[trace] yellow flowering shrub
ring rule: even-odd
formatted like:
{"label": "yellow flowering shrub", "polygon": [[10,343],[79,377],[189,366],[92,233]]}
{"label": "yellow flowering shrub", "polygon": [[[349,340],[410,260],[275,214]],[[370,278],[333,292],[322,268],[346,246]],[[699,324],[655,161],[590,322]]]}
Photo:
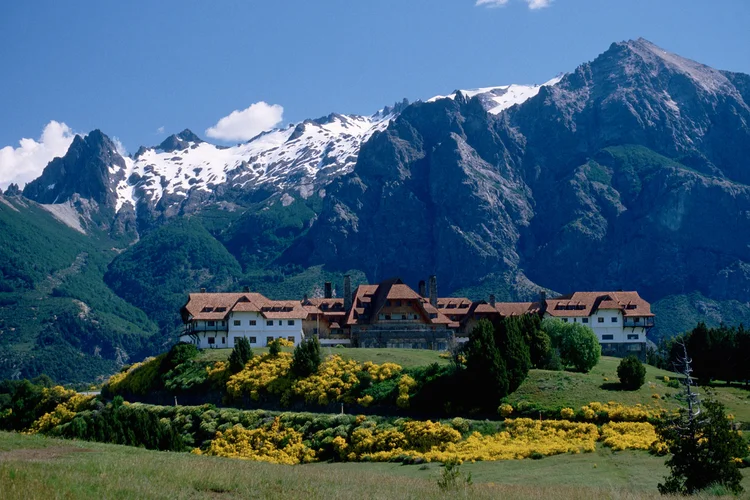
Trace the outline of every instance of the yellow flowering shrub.
{"label": "yellow flowering shrub", "polygon": [[378,382],[390,379],[398,375],[402,371],[402,367],[397,364],[388,362],[380,365],[374,363],[369,360],[362,365],[362,370],[366,371],[370,373],[373,381]]}
{"label": "yellow flowering shrub", "polygon": [[[488,461],[527,458],[534,454],[545,456],[566,453],[594,452],[600,431],[592,424],[563,421],[540,421],[529,419],[507,419],[505,431],[489,436],[484,436],[476,432],[463,441],[456,440],[453,434],[450,441],[434,445],[427,449],[420,450],[411,448],[408,437],[405,443],[400,441],[394,442],[392,448],[370,448],[381,450],[359,454],[356,458],[364,458],[375,461],[389,461],[400,456],[422,459],[426,461],[437,461],[444,462],[448,460],[472,461],[483,460]],[[371,431],[364,430],[370,440],[374,438]],[[399,435],[398,431],[392,431],[392,435]]]}
{"label": "yellow flowering shrub", "polygon": [[450,443],[455,443],[461,440],[461,433],[449,426],[427,420],[429,421],[410,421],[403,424],[403,433],[411,449],[422,450],[427,450],[436,447],[440,447],[445,444]]}
{"label": "yellow flowering shrub", "polygon": [[370,456],[375,453],[382,452],[391,452],[397,450],[401,452],[407,443],[405,434],[394,428],[378,429],[372,429],[361,427],[354,430],[351,437],[351,446],[354,457],[349,459],[356,459],[365,456]]}
{"label": "yellow flowering shrub", "polygon": [[564,419],[569,420],[573,418],[575,414],[574,410],[571,408],[563,408],[561,411],[561,417]]}
{"label": "yellow flowering shrub", "polygon": [[56,396],[69,397],[68,400],[57,405],[54,410],[43,415],[32,424],[28,431],[28,434],[45,433],[57,426],[71,421],[75,416],[77,412],[82,411],[91,400],[94,399],[94,396],[87,396],[75,393],[58,386],[51,389],[44,389],[44,391],[54,391]]}
{"label": "yellow flowering shrub", "polygon": [[336,436],[332,442],[334,449],[343,460],[347,455],[346,451],[349,446],[347,442],[344,438],[340,436]]}
{"label": "yellow flowering shrub", "polygon": [[249,430],[238,424],[224,432],[218,432],[205,454],[208,455],[237,458],[250,460],[292,465],[314,461],[315,456],[314,451],[307,447],[302,441],[302,434],[293,429],[282,426],[277,416],[269,427]]}
{"label": "yellow flowering shrub", "polygon": [[505,418],[509,417],[513,412],[513,408],[510,404],[506,403],[504,403],[498,407],[498,411],[501,416]]}
{"label": "yellow flowering shrub", "polygon": [[400,377],[398,384],[398,390],[397,405],[402,408],[409,408],[409,391],[417,385],[416,381],[413,378],[406,374],[405,374]]}
{"label": "yellow flowering shrub", "polygon": [[609,447],[616,451],[628,449],[636,449],[649,450],[658,439],[654,426],[647,422],[611,422],[602,426],[601,431],[604,445]]}
{"label": "yellow flowering shrub", "polygon": [[252,357],[241,371],[231,376],[226,385],[228,394],[236,398],[246,395],[257,401],[262,391],[274,394],[282,394],[289,388],[290,382],[289,375],[292,359],[292,354],[283,352],[274,357],[269,354]]}
{"label": "yellow flowering shrub", "polygon": [[355,402],[349,392],[360,383],[355,374],[362,368],[355,360],[345,360],[337,354],[326,359],[319,367],[316,373],[308,377],[296,380],[291,388],[295,394],[303,397],[309,403],[314,403],[325,405],[332,401],[342,401],[350,403]]}
{"label": "yellow flowering shrub", "polygon": [[128,392],[133,394],[144,395],[148,393],[159,379],[159,369],[165,354],[155,357],[150,357],[145,359],[141,362],[133,364],[126,370],[113,375],[108,381],[102,389],[107,390],[112,394]]}
{"label": "yellow flowering shrub", "polygon": [[638,404],[631,406],[623,405],[613,401],[607,403],[593,402],[586,405],[581,408],[585,419],[590,420],[594,420],[600,412],[609,420],[619,422],[639,422],[661,418],[665,411],[664,408],[656,406],[655,407]]}
{"label": "yellow flowering shrub", "polygon": [[224,387],[228,381],[230,374],[228,367],[228,363],[223,361],[218,361],[212,365],[206,367],[207,377],[210,383],[215,387]]}
{"label": "yellow flowering shrub", "polygon": [[369,395],[364,395],[366,396],[357,399],[357,403],[361,405],[366,407],[370,405],[373,401],[374,399],[373,397]]}
{"label": "yellow flowering shrub", "polygon": [[278,342],[281,347],[294,347],[294,342],[284,338],[278,338]]}

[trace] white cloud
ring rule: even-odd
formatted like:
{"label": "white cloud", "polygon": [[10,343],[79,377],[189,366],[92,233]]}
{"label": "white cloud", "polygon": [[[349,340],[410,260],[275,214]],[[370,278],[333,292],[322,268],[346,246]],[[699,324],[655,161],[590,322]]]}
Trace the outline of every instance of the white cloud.
{"label": "white cloud", "polygon": [[158,135],[164,134],[165,130],[165,127],[163,126],[161,126],[157,128],[156,133]]}
{"label": "white cloud", "polygon": [[207,129],[205,134],[209,137],[226,141],[234,141],[236,140],[245,141],[250,139],[262,132],[270,129],[282,121],[283,117],[283,107],[279,105],[270,105],[265,102],[261,101],[251,105],[247,108],[243,110],[236,110],[219,120],[214,126]]}
{"label": "white cloud", "polygon": [[[483,6],[493,8],[505,6],[511,0],[477,0],[475,6]],[[553,0],[522,0],[528,4],[529,9],[534,10],[545,8],[550,6]]]}
{"label": "white cloud", "polygon": [[116,150],[119,155],[124,157],[128,154],[127,150],[124,145],[118,137],[113,136],[111,139],[115,146]]}
{"label": "white cloud", "polygon": [[56,157],[64,156],[76,134],[64,123],[50,121],[45,127],[39,140],[24,138],[19,141],[19,147],[15,148],[8,146],[0,149],[0,188],[5,189],[11,183],[17,183],[21,189],[29,182],[37,178],[49,162]]}

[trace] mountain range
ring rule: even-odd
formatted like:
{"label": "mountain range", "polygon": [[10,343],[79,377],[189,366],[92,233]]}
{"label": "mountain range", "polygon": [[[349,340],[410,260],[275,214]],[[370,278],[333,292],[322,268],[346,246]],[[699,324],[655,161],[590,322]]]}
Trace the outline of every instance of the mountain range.
{"label": "mountain range", "polygon": [[[187,292],[201,287],[225,291],[247,285],[273,298],[315,294],[326,279],[339,283],[346,272],[358,283],[399,276],[410,284],[436,273],[442,293],[481,299],[493,292],[500,300],[528,299],[543,291],[635,289],[654,304],[658,322],[652,338],[675,335],[700,321],[738,323],[749,318],[750,252],[746,236],[750,229],[750,75],[717,70],[666,51],[643,39],[615,43],[596,59],[542,85],[487,87],[386,107],[369,117],[334,114],[272,130],[234,147],[213,146],[187,129],[131,156],[120,155],[114,142],[99,130],[75,138],[66,155],[51,161],[39,178],[19,190],[14,186],[0,197],[0,231],[9,243],[0,252],[0,346],[0,376],[30,376],[45,370],[63,380],[83,380],[110,371],[128,359],[152,353],[174,340],[179,327],[178,310]],[[79,371],[64,368],[78,357],[88,369]]]}

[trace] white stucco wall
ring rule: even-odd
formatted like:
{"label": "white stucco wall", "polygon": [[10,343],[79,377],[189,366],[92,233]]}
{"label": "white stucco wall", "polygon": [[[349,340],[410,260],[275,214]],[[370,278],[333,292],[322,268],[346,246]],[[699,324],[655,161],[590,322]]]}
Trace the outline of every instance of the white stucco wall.
{"label": "white stucco wall", "polygon": [[[603,310],[599,309],[591,317],[575,317],[555,316],[570,323],[580,323],[590,327],[598,337],[600,343],[642,343],[646,341],[646,326],[624,327],[624,317],[621,310]],[[549,317],[548,313],[544,316]],[[611,335],[611,338],[605,337]],[[633,337],[637,334],[637,338]]]}
{"label": "white stucco wall", "polygon": [[235,339],[242,337],[248,338],[252,347],[266,347],[271,340],[282,338],[292,341],[296,347],[303,339],[302,328],[302,318],[276,319],[271,320],[263,317],[260,313],[252,312],[234,312],[229,315],[228,321],[216,322],[211,327],[207,322],[201,321],[196,322],[194,335],[184,335],[180,337],[180,341],[193,343],[201,349],[210,348],[233,348],[235,344]]}

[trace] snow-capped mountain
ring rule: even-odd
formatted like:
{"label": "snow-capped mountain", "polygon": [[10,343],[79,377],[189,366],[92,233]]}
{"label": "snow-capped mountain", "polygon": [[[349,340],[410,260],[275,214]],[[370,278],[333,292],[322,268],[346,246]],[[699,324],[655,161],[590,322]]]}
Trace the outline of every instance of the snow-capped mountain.
{"label": "snow-capped mountain", "polygon": [[193,190],[211,193],[220,185],[226,184],[233,189],[250,189],[271,185],[280,190],[293,189],[299,191],[301,196],[307,197],[317,185],[351,170],[356,162],[360,145],[376,132],[385,129],[392,118],[398,115],[399,107],[385,109],[371,116],[333,114],[317,120],[309,120],[261,134],[245,143],[230,147],[217,146],[203,141],[188,130],[169,138],[155,148],[141,148],[133,158],[126,158],[126,181],[118,183],[118,211],[124,203],[135,204],[135,199],[145,197],[149,202],[156,203],[167,195],[175,202]]}
{"label": "snow-capped mountain", "polygon": [[[92,142],[97,148],[96,159],[111,158],[97,167],[109,178],[101,178],[100,183],[110,186],[102,196],[117,214],[125,207],[131,207],[139,213],[144,209],[153,217],[160,213],[171,215],[206,202],[239,199],[259,191],[270,193],[286,192],[291,195],[306,198],[335,178],[351,172],[357,161],[361,145],[379,131],[383,131],[410,104],[406,100],[391,107],[387,107],[370,116],[331,114],[323,118],[308,120],[263,133],[244,143],[229,147],[215,145],[204,141],[188,129],[169,137],[157,146],[140,148],[134,156],[121,157],[107,138],[101,145],[99,139]],[[426,102],[433,102],[439,99],[454,99],[459,92],[467,98],[478,97],[488,112],[497,114],[515,104],[519,104],[536,95],[542,85],[507,85],[457,91],[447,96],[435,96]],[[59,175],[47,175],[45,189],[36,186],[28,192],[44,191],[45,203],[64,202],[68,196],[48,187],[57,185]],[[73,167],[80,155],[73,155],[66,160]],[[556,77],[543,85],[556,85],[560,79]],[[75,170],[65,167],[61,172]]]}
{"label": "snow-capped mountain", "polygon": [[553,86],[560,82],[562,75],[556,77],[540,85],[520,85],[514,84],[495,87],[489,87],[467,90],[457,90],[446,96],[439,95],[431,98],[426,102],[433,102],[440,99],[455,99],[459,93],[468,98],[478,97],[487,111],[493,114],[498,114],[514,105],[522,103],[538,94],[542,86]]}

